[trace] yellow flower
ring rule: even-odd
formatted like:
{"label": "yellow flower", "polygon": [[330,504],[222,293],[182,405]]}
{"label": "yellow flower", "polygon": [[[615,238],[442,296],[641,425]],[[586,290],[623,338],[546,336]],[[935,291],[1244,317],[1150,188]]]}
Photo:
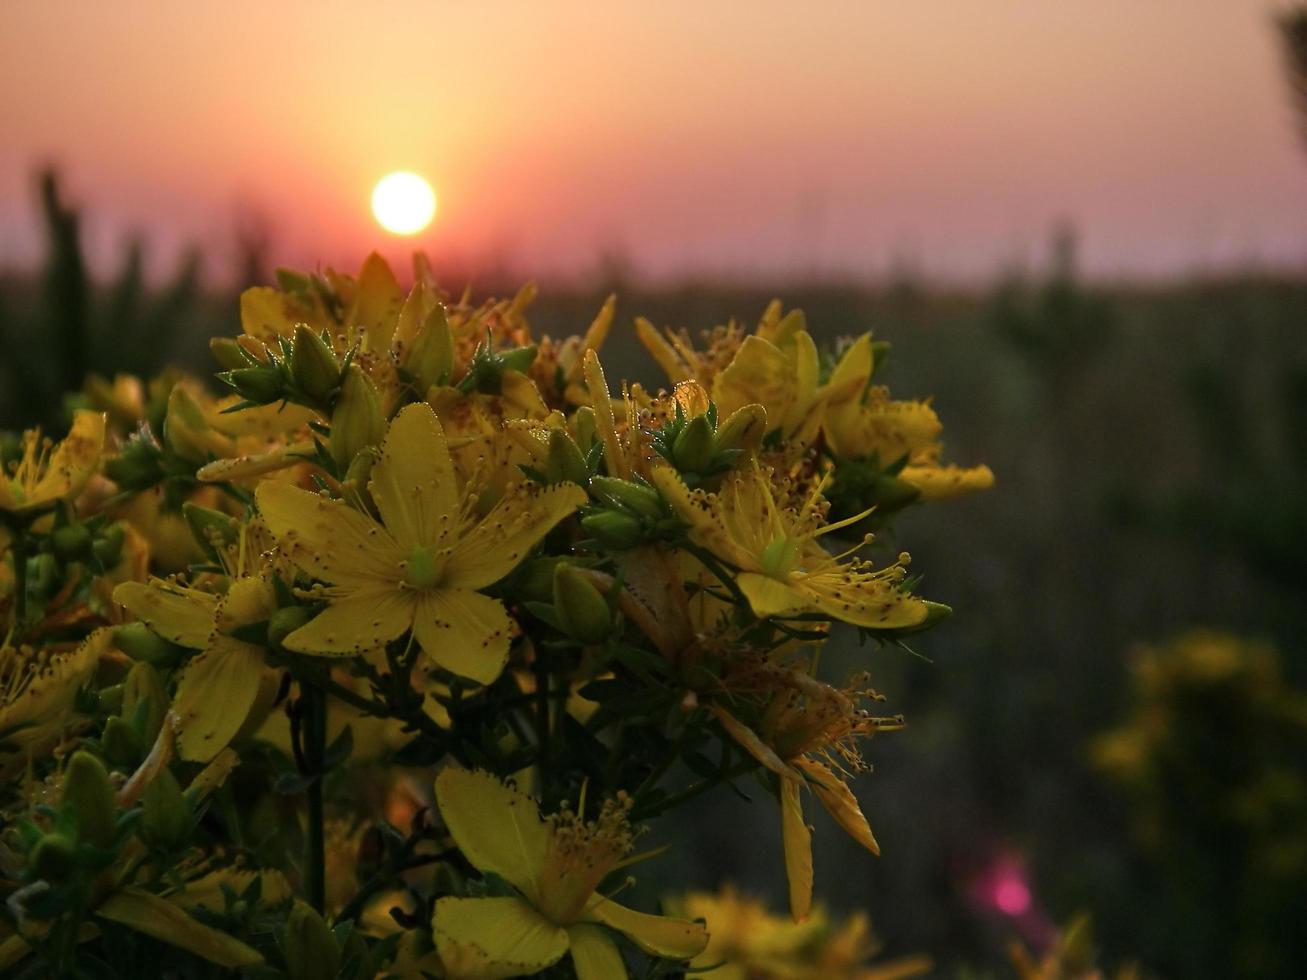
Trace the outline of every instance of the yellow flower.
{"label": "yellow flower", "polygon": [[[746,667],[744,678],[728,678],[722,683],[737,695],[730,711],[716,703],[709,708],[727,733],[762,765],[779,777],[783,845],[792,914],[797,921],[806,917],[811,909],[813,876],[811,833],[803,817],[801,791],[807,785],[833,819],[867,850],[877,856],[880,848],[860,807],[846,781],[846,773],[866,770],[856,740],[903,726],[900,717],[874,717],[859,706],[861,701],[880,697],[870,690],[838,690],[799,671],[764,662]],[[741,720],[750,685],[764,692],[752,726]]]}
{"label": "yellow flower", "polygon": [[6,643],[0,647],[0,778],[10,778],[33,758],[48,752],[75,720],[74,703],[78,689],[89,680],[110,643],[112,630],[101,628],[72,651],[60,652],[12,646]]}
{"label": "yellow flower", "polygon": [[114,589],[113,598],[158,635],[171,642],[200,652],[187,662],[180,673],[171,709],[178,719],[181,758],[192,761],[208,761],[229,744],[244,728],[252,728],[260,719],[255,708],[276,677],[266,666],[263,647],[235,636],[244,627],[266,621],[277,608],[274,588],[269,574],[246,574],[232,580],[225,596],[157,578],[150,583],[126,582]]}
{"label": "yellow flower", "polygon": [[475,898],[444,897],[436,901],[433,920],[436,947],[449,975],[454,977],[499,978],[530,974],[550,966],[570,952],[579,980],[618,980],[627,976],[620,954],[604,926],[624,934],[650,955],[673,959],[689,959],[703,950],[708,935],[701,924],[634,911],[599,894],[595,889],[629,852],[634,838],[623,801],[607,801],[596,822],[586,823],[570,809],[543,819],[533,798],[487,773],[449,767],[435,780],[439,812],[461,852],[478,870],[502,877],[519,893],[511,896]]}
{"label": "yellow flower", "polygon": [[75,413],[69,435],[57,444],[42,438],[39,430],[30,430],[24,434],[22,457],[6,472],[0,472],[0,511],[23,514],[76,496],[97,469],[103,447],[106,421],[103,413],[80,410]]}
{"label": "yellow flower", "polygon": [[777,501],[768,473],[756,464],[731,474],[717,493],[689,489],[669,467],[655,468],[651,479],[679,517],[689,525],[690,540],[741,571],[735,581],[758,617],[785,616],[818,613],[861,627],[889,629],[919,625],[928,616],[925,602],[898,589],[905,575],[906,554],[896,564],[875,571],[868,561],[827,553],[819,543],[820,536],[862,519],[863,515],[832,524],[823,523],[827,508],[818,484],[799,507]]}
{"label": "yellow flower", "polygon": [[479,520],[474,512],[476,488],[459,486],[442,427],[429,405],[407,406],[391,423],[368,486],[381,516],[381,524],[345,503],[281,483],[262,483],[256,493],[259,508],[283,553],[311,575],[329,584],[319,592],[329,605],[315,618],[283,641],[293,651],[331,655],[362,654],[411,631],[428,658],[442,668],[485,684],[496,679],[507,659],[514,625],[502,603],[478,592],[510,572],[545,534],[586,500],[584,491],[571,483],[544,489],[519,483],[509,488],[490,512]]}

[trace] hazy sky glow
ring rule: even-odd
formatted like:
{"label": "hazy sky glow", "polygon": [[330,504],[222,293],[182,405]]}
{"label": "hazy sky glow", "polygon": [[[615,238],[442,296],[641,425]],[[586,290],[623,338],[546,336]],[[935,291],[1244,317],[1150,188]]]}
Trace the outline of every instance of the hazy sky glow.
{"label": "hazy sky glow", "polygon": [[[40,250],[30,174],[45,159],[61,163],[70,195],[90,207],[89,246],[102,262],[131,230],[143,231],[164,258],[190,240],[229,250],[238,203],[267,215],[277,262],[354,264],[374,244],[398,257],[414,244],[482,266],[497,256],[533,276],[585,275],[605,250],[622,250],[643,274],[663,279],[684,273],[882,275],[902,258],[940,278],[977,280],[1016,260],[1039,257],[1051,222],[1069,216],[1082,230],[1085,265],[1096,275],[1156,276],[1254,263],[1293,267],[1307,260],[1307,157],[1296,144],[1267,5],[1255,0],[925,0],[919,2],[644,4],[124,2],[100,3],[6,3],[0,16],[0,266],[28,265]],[[397,168],[420,172],[434,185],[441,207],[432,228],[413,239],[395,239],[374,224],[368,200],[376,179]]]}

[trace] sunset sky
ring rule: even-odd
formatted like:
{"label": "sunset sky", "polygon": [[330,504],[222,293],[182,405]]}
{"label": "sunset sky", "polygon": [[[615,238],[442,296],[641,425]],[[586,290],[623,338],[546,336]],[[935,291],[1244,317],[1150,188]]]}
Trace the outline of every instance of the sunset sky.
{"label": "sunset sky", "polygon": [[[277,262],[353,265],[373,246],[398,257],[416,244],[475,265],[499,261],[539,277],[586,275],[606,252],[622,252],[643,275],[664,280],[683,274],[881,276],[903,262],[941,279],[977,281],[1015,262],[1039,259],[1051,224],[1068,217],[1082,230],[1084,264],[1094,275],[1145,277],[1208,271],[1253,263],[1293,268],[1307,261],[1307,155],[1297,145],[1271,24],[1272,4],[1254,0],[942,0],[831,3],[441,3],[67,2],[5,3],[0,14],[0,267],[29,266],[41,250],[31,174],[43,160],[60,164],[70,196],[89,207],[87,241],[98,268],[107,268],[128,233],[140,230],[163,265],[188,241],[210,247],[214,272],[231,258],[236,213],[265,214]],[[368,208],[374,182],[398,168],[426,175],[440,198],[436,222],[416,239],[397,239],[378,228]]]}

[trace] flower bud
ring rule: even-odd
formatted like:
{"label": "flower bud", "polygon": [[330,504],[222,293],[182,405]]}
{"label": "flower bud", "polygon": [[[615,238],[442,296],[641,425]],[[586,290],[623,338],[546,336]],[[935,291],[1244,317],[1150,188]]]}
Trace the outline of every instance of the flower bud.
{"label": "flower bud", "polygon": [[[163,427],[164,441],[168,448],[178,456],[190,461],[205,461],[212,455],[221,455],[229,441],[209,426],[202,408],[183,386],[175,385],[169,394]],[[252,368],[247,370],[272,370],[261,368]]]}
{"label": "flower bud", "polygon": [[321,915],[305,902],[296,900],[287,919],[284,943],[285,960],[290,980],[319,980],[336,976],[340,967],[340,953],[330,929]]}
{"label": "flower bud", "polygon": [[765,434],[767,426],[767,410],[760,404],[751,404],[740,407],[718,426],[716,437],[718,450],[727,450],[738,449],[747,451],[758,448]]}
{"label": "flower bud", "polygon": [[563,630],[571,639],[583,644],[596,644],[602,642],[610,632],[612,625],[611,611],[604,596],[593,584],[587,576],[568,563],[555,566],[553,582],[553,596],[556,615]]}
{"label": "flower bud", "polygon": [[100,742],[106,760],[116,769],[125,771],[134,768],[140,761],[144,753],[144,742],[136,730],[121,717],[114,715],[107,718]]}
{"label": "flower bud", "polygon": [[531,367],[537,355],[537,348],[534,344],[505,351],[498,356],[503,371],[512,370],[524,373]]}
{"label": "flower bud", "polygon": [[56,555],[65,561],[83,558],[89,551],[92,541],[91,533],[84,524],[76,523],[56,528],[51,535],[51,545]]}
{"label": "flower bud", "polygon": [[28,866],[37,877],[53,882],[57,882],[68,876],[74,866],[74,844],[68,837],[58,833],[52,833],[41,837],[29,853],[27,860]]}
{"label": "flower bud", "polygon": [[221,550],[236,543],[239,532],[236,522],[228,515],[216,510],[188,501],[182,505],[183,516],[198,545],[214,559]]}
{"label": "flower bud", "polygon": [[301,323],[295,329],[292,354],[290,360],[292,376],[299,390],[315,403],[324,403],[340,381],[340,368],[334,353],[328,343],[305,324]]}
{"label": "flower bud", "polygon": [[30,559],[28,565],[28,578],[27,585],[30,593],[40,597],[47,597],[54,593],[59,580],[59,570],[58,563],[54,555],[47,553],[41,553]]}
{"label": "flower bud", "polygon": [[92,543],[92,553],[104,568],[110,568],[118,563],[121,557],[126,535],[123,525],[119,522],[115,522],[103,527]]}
{"label": "flower bud", "polygon": [[149,438],[131,438],[123,447],[118,456],[106,460],[104,467],[105,475],[117,484],[120,489],[128,491],[140,491],[153,486],[163,480],[165,475],[162,467],[159,447]]}
{"label": "flower bud", "polygon": [[123,683],[122,717],[133,725],[146,745],[153,743],[165,719],[170,703],[159,674],[150,663],[142,661],[133,665]]}
{"label": "flower bud", "polygon": [[209,344],[210,350],[215,360],[223,370],[237,370],[250,366],[250,361],[243,352],[241,346],[234,339],[227,337],[215,337],[210,339]]}
{"label": "flower bud", "polygon": [[712,462],[715,450],[713,429],[706,415],[698,415],[687,422],[677,436],[672,447],[672,462],[679,471],[687,473],[705,473]]}
{"label": "flower bud", "polygon": [[347,470],[354,457],[364,448],[379,444],[384,434],[385,422],[377,393],[371,382],[357,365],[351,365],[345,375],[340,394],[331,417],[330,446],[332,455],[341,470]]}
{"label": "flower bud", "polygon": [[645,535],[641,523],[635,518],[629,515],[613,511],[604,511],[581,518],[582,529],[608,550],[617,551],[633,548],[643,543]]}
{"label": "flower bud", "polygon": [[549,603],[553,601],[553,585],[555,568],[567,560],[557,556],[543,556],[527,562],[520,570],[514,580],[514,596],[524,601]]}
{"label": "flower bud", "polygon": [[284,395],[284,379],[280,370],[272,365],[261,365],[244,367],[220,373],[219,377],[245,399],[256,404],[270,404],[281,400]]}
{"label": "flower bud", "polygon": [[186,800],[176,779],[168,769],[164,767],[146,789],[142,799],[142,813],[139,833],[142,840],[153,847],[167,851],[175,850],[185,844],[192,828],[193,820],[191,808]]}
{"label": "flower bud", "polygon": [[371,473],[379,454],[376,449],[368,449],[357,454],[350,463],[342,482],[345,499],[353,502],[355,493],[366,508],[371,509],[375,507],[369,488]]}
{"label": "flower bud", "polygon": [[86,751],[78,751],[71,757],[65,774],[61,803],[68,806],[76,818],[79,839],[99,848],[108,848],[113,842],[117,812],[115,795],[109,780],[108,772],[100,759]]}
{"label": "flower bud", "polygon": [[311,617],[309,608],[301,606],[289,606],[275,611],[269,619],[267,629],[267,647],[280,650],[285,639],[288,635],[307,623]]}
{"label": "flower bud", "polygon": [[430,387],[447,383],[453,366],[453,339],[444,306],[437,304],[425,321],[402,365],[405,370],[416,380],[421,394],[425,394]]}
{"label": "flower bud", "polygon": [[591,473],[579,448],[569,435],[562,429],[551,429],[549,433],[545,475],[551,484],[568,481],[575,483],[583,487],[588,484]]}
{"label": "flower bud", "polygon": [[142,622],[132,622],[119,627],[114,632],[114,645],[121,651],[133,659],[163,668],[174,666],[183,657],[183,650],[154,633]]}
{"label": "flower bud", "polygon": [[614,477],[597,476],[590,479],[590,486],[602,498],[614,505],[627,508],[642,517],[654,520],[660,519],[665,516],[663,503],[657,491],[650,486]]}

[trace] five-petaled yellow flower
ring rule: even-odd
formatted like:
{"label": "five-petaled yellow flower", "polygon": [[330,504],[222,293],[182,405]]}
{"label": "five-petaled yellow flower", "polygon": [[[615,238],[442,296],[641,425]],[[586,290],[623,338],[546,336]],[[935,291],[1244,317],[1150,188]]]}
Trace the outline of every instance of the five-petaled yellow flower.
{"label": "five-petaled yellow flower", "polygon": [[459,485],[442,426],[430,406],[420,402],[404,408],[390,425],[367,489],[381,516],[381,523],[351,505],[279,482],[262,482],[256,493],[258,507],[283,553],[310,575],[329,584],[318,593],[329,603],[317,617],[285,638],[286,648],[307,653],[348,656],[374,650],[410,631],[428,658],[443,669],[485,684],[499,676],[508,656],[514,626],[502,602],[478,592],[508,574],[546,534],[587,499],[584,491],[572,483],[546,488],[519,483],[510,487],[484,518],[476,515],[477,487]]}
{"label": "five-petaled yellow flower", "polygon": [[778,503],[768,474],[756,464],[731,474],[717,493],[689,489],[674,471],[665,466],[654,469],[651,479],[679,517],[689,525],[690,540],[740,570],[735,581],[756,615],[784,617],[816,612],[858,626],[890,629],[918,625],[928,616],[925,602],[897,588],[904,577],[904,555],[897,564],[875,571],[869,562],[824,551],[818,537],[861,520],[863,513],[842,522],[824,524],[826,506],[817,484],[800,508]]}
{"label": "five-petaled yellow flower", "polygon": [[39,430],[34,429],[24,433],[21,457],[8,472],[0,469],[0,510],[15,513],[28,513],[61,500],[70,499],[81,491],[95,471],[103,448],[106,422],[104,413],[80,410],[75,413],[69,436],[55,445],[43,438]]}
{"label": "five-petaled yellow flower", "polygon": [[488,773],[449,767],[435,780],[439,812],[459,849],[476,868],[506,880],[519,894],[500,897],[443,897],[436,901],[433,920],[436,948],[450,977],[502,978],[534,973],[555,963],[570,952],[578,980],[623,980],[627,975],[619,951],[603,926],[624,934],[649,955],[686,961],[703,951],[708,935],[700,923],[637,912],[597,893],[598,886],[629,852],[634,837],[622,801],[608,800],[596,822],[586,823],[570,809],[543,819],[532,797]]}

